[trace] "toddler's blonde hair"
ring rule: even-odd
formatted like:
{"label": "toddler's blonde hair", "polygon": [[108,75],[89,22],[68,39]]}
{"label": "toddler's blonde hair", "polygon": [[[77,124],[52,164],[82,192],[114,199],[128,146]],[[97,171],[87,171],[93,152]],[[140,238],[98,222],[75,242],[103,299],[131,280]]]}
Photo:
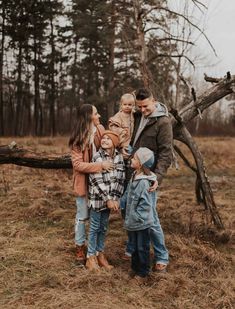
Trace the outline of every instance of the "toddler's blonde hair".
{"label": "toddler's blonde hair", "polygon": [[133,100],[133,110],[135,107],[135,95],[131,93],[126,93],[122,95],[120,101],[120,111],[122,106],[123,101],[128,100]]}

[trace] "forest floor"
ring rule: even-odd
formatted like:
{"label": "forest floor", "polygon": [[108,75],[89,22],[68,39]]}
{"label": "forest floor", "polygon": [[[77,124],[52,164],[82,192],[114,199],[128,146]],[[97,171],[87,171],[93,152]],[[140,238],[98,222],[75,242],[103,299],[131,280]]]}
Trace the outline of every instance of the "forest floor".
{"label": "forest floor", "polygon": [[[126,236],[120,214],[112,214],[106,245],[108,258],[115,267],[111,273],[103,271],[99,274],[92,274],[75,261],[74,232],[75,203],[72,188],[72,175],[70,170],[49,170],[35,169],[13,165],[1,165],[0,172],[0,308],[41,308],[103,308],[150,308],[169,309],[173,308],[188,309],[208,308],[217,309],[234,308],[235,287],[234,274],[234,249],[233,245],[235,192],[235,137],[195,138],[204,157],[217,206],[225,226],[225,230],[218,232],[213,228],[204,209],[196,203],[194,190],[195,176],[179,159],[180,169],[170,168],[159,193],[158,211],[166,239],[166,243],[170,253],[170,262],[167,273],[163,275],[153,273],[146,284],[140,286],[130,281],[129,272],[131,263],[122,259],[124,251]],[[34,138],[0,138],[0,145],[5,145],[14,140],[19,144],[34,151],[56,154],[68,153],[67,138],[63,137],[53,138]]]}

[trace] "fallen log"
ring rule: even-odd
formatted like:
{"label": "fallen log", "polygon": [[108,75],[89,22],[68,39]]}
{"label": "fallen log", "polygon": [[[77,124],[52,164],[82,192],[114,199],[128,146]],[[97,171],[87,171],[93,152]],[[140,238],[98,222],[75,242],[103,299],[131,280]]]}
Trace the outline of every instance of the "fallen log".
{"label": "fallen log", "polygon": [[71,169],[72,167],[71,159],[70,154],[66,154],[61,156],[50,155],[46,154],[41,154],[43,153],[37,154],[29,150],[24,149],[20,146],[18,146],[14,141],[10,145],[6,145],[0,146],[0,164],[12,164],[29,167],[35,168],[48,169]]}

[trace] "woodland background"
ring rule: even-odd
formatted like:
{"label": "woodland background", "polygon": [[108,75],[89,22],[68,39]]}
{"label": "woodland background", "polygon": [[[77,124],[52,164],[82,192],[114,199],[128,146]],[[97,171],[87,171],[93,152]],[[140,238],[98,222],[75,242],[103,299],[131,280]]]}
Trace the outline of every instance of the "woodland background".
{"label": "woodland background", "polygon": [[[188,74],[182,75],[185,66],[195,68],[194,59],[189,57],[190,49],[196,49],[195,34],[205,36],[209,48],[213,48],[194,17],[189,12],[189,5],[194,5],[196,10],[200,9],[201,15],[206,9],[202,2],[194,0],[184,2],[183,14],[173,10],[170,4],[172,1],[162,0],[136,1],[122,0],[113,1],[106,0],[0,0],[0,7],[0,131],[0,135],[5,136],[43,135],[69,134],[78,106],[84,102],[95,104],[102,116],[103,124],[117,111],[119,98],[123,93],[131,91],[143,85],[142,80],[141,55],[140,35],[144,35],[147,68],[154,80],[154,89],[158,99],[169,107],[178,109],[191,100],[190,86],[193,82]],[[204,112],[202,121],[193,120],[188,127],[193,134],[221,135],[234,135],[234,95],[229,95],[226,112],[218,104]],[[143,33],[138,32],[138,18],[141,18]],[[221,72],[221,76],[227,72]]]}

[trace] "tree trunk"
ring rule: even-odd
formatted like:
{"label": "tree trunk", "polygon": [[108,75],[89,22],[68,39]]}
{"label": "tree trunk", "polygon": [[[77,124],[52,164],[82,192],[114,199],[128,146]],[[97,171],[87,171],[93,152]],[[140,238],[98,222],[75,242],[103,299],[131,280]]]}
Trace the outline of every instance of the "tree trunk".
{"label": "tree trunk", "polygon": [[72,99],[69,106],[69,117],[70,131],[72,130],[73,120],[74,108],[75,106],[78,108],[79,99],[80,99],[79,93],[77,93],[77,86],[79,87],[79,85],[77,85],[77,80],[76,81],[77,73],[77,60],[78,42],[78,36],[76,35],[74,39],[74,56],[72,74]]}
{"label": "tree trunk", "polygon": [[4,111],[3,106],[4,106],[3,87],[3,72],[4,56],[5,38],[5,11],[4,4],[2,4],[2,27],[1,31],[2,35],[1,42],[0,61],[0,135],[4,135],[4,121],[3,123],[4,117],[3,115]]}
{"label": "tree trunk", "polygon": [[107,119],[114,115],[114,101],[112,98],[112,94],[114,87],[114,69],[115,49],[115,38],[116,20],[117,20],[115,4],[113,3],[112,2],[111,13],[111,21],[110,26],[112,30],[109,48],[109,69],[107,73],[108,79],[108,93],[107,97],[109,98],[107,101]]}
{"label": "tree trunk", "polygon": [[21,41],[19,41],[19,48],[18,59],[18,63],[17,74],[18,72],[17,81],[17,89],[16,96],[17,94],[16,103],[16,107],[15,124],[15,128],[14,132],[16,136],[17,136],[21,135],[20,128],[20,121],[22,114],[22,88],[23,90],[22,83],[22,57],[23,59],[22,50],[23,50]]}
{"label": "tree trunk", "polygon": [[51,50],[50,69],[50,82],[51,86],[50,93],[50,110],[49,108],[50,134],[53,136],[55,136],[56,132],[55,119],[55,105],[56,95],[55,90],[56,92],[55,81],[55,51],[54,32],[53,17],[51,17],[50,21],[51,33],[50,42],[51,46]]}
{"label": "tree trunk", "polygon": [[154,85],[154,81],[151,72],[148,68],[147,64],[148,60],[147,53],[147,47],[145,41],[145,36],[143,26],[141,5],[139,0],[135,0],[133,1],[134,13],[134,17],[136,28],[137,42],[137,47],[139,54],[139,61],[138,59],[139,64],[139,68],[141,73],[144,86],[145,87],[150,89],[154,96],[156,96],[156,91]]}
{"label": "tree trunk", "polygon": [[[235,75],[231,76],[229,74],[223,79],[217,79],[217,84],[207,90],[196,99],[196,101],[193,100],[187,105],[180,110],[178,114],[181,119],[182,122],[186,124],[187,123],[198,115],[202,114],[204,110],[216,102],[229,94],[233,93],[235,85]],[[205,79],[207,82],[207,78],[205,75]],[[173,128],[174,126],[175,120],[174,122],[173,120]]]}
{"label": "tree trunk", "polygon": [[70,155],[54,156],[47,156],[49,155],[44,156],[41,154],[36,154],[31,151],[28,151],[22,148],[17,146],[16,142],[12,142],[9,146],[0,146],[0,164],[13,164],[21,166],[31,167],[35,168],[54,169],[68,169],[72,168],[71,160]]}
{"label": "tree trunk", "polygon": [[37,136],[38,134],[39,136],[39,110],[40,92],[39,80],[38,63],[38,45],[36,37],[36,30],[34,27],[34,44],[33,48],[34,56],[34,123],[33,134]]}
{"label": "tree trunk", "polygon": [[[211,219],[217,228],[224,228],[223,223],[220,217],[214,201],[213,195],[208,178],[206,174],[203,158],[197,146],[192,137],[184,125],[196,116],[201,114],[204,110],[222,98],[234,91],[235,76],[230,77],[230,73],[227,73],[227,77],[223,79],[216,80],[217,84],[209,89],[201,95],[196,99],[195,98],[186,106],[179,111],[179,114],[176,110],[172,110],[174,117],[172,117],[172,123],[174,135],[174,139],[178,140],[182,142],[188,146],[192,153],[196,164],[196,168],[191,166],[189,162],[181,151],[178,147],[174,146],[176,150],[181,157],[184,161],[196,174],[196,183],[195,187],[196,195],[198,203],[203,203],[206,211],[210,214]],[[215,82],[215,80],[205,77],[206,80]]]}
{"label": "tree trunk", "polygon": [[190,150],[193,155],[196,164],[196,168],[190,165],[189,162],[177,147],[175,147],[176,150],[186,163],[196,174],[196,183],[195,188],[197,200],[198,204],[203,203],[206,211],[210,216],[214,224],[218,228],[224,228],[222,221],[220,217],[214,201],[213,195],[208,178],[205,171],[205,167],[202,155],[199,149],[188,130],[184,125],[178,125],[174,132],[174,138],[180,141],[186,145]]}

